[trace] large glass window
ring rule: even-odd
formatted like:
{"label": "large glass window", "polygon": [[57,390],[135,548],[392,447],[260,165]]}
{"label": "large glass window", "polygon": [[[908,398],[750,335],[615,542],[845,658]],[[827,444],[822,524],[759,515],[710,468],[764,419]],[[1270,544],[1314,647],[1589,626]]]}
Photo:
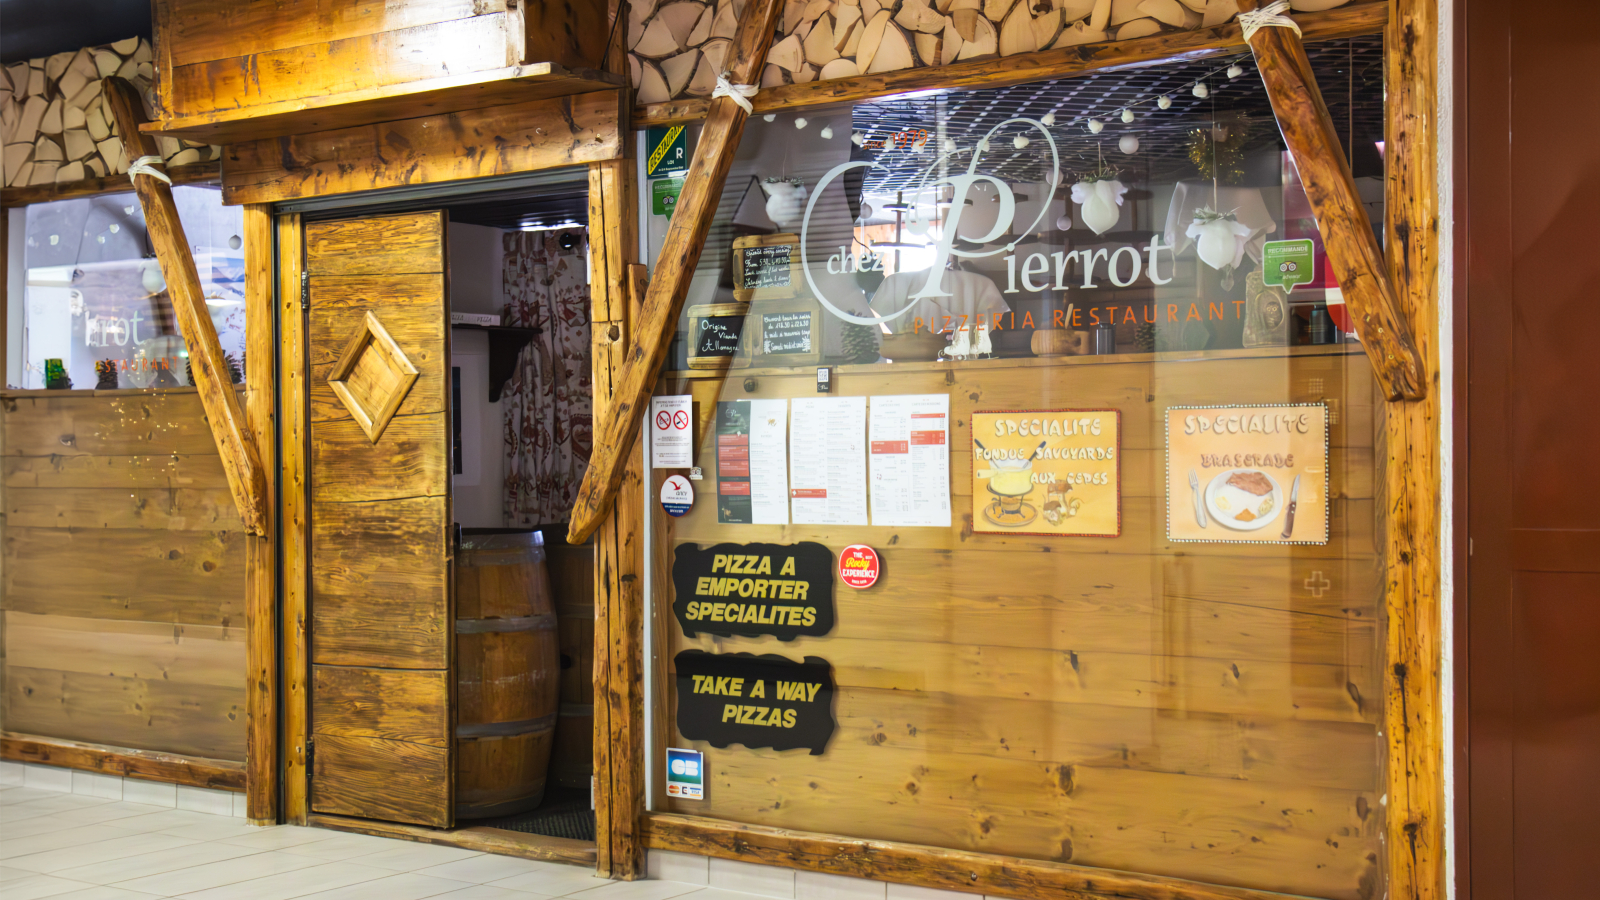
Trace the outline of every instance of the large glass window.
{"label": "large glass window", "polygon": [[[27,208],[23,263],[26,275],[21,346],[23,388],[66,387],[60,378],[46,384],[53,359],[74,388],[145,388],[189,385],[188,352],[179,333],[170,296],[146,234],[142,209],[135,193],[124,193],[36,204]],[[172,190],[201,279],[207,305],[224,350],[242,378],[244,326],[242,207],[222,205],[220,189],[185,185]]]}
{"label": "large glass window", "polygon": [[[1304,192],[1247,55],[974,92],[936,92],[750,121],[699,264],[652,417],[651,808],[768,826],[1085,864],[1321,897],[1362,898],[1381,893],[1381,408]],[[1382,223],[1382,46],[1376,37],[1307,47],[1375,227]],[[667,230],[671,178],[651,178],[643,192],[652,255]]]}

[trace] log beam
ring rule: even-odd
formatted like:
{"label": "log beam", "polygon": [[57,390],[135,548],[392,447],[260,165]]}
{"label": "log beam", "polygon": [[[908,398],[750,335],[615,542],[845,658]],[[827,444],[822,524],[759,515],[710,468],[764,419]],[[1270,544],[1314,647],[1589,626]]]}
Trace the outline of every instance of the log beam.
{"label": "log beam", "polygon": [[[1423,364],[1388,271],[1384,253],[1374,233],[1357,190],[1333,122],[1322,97],[1299,35],[1287,27],[1262,27],[1248,41],[1269,96],[1277,122],[1297,168],[1346,302],[1382,390],[1390,400],[1419,399],[1427,393]],[[1240,11],[1253,11],[1261,4],[1256,0],[1238,0]]]}
{"label": "log beam", "polygon": [[[625,362],[594,443],[594,451],[571,516],[568,541],[579,544],[588,538],[600,525],[623,480],[631,449],[639,429],[639,416],[658,377],[730,167],[741,138],[747,114],[731,97],[714,99],[666,236],[638,323],[633,328]],[[746,6],[729,53],[728,81],[736,85],[757,83],[773,38],[779,0],[752,0]]]}
{"label": "log beam", "polygon": [[[214,325],[206,306],[196,266],[168,184],[148,174],[132,178],[144,212],[148,235],[167,283],[180,331],[188,348],[191,370],[242,522],[249,533],[264,536],[267,518],[268,484],[260,456],[233,387]],[[104,92],[110,103],[129,160],[158,155],[154,138],[140,130],[146,119],[138,93],[128,81],[111,75],[104,80]]]}

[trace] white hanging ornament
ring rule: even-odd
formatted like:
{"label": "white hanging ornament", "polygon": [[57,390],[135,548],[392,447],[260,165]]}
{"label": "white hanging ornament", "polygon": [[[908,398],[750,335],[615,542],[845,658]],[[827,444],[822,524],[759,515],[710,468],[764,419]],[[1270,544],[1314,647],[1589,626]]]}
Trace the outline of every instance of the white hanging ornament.
{"label": "white hanging ornament", "polygon": [[1219,213],[1205,206],[1195,211],[1193,219],[1185,234],[1196,241],[1197,253],[1202,261],[1214,269],[1227,272],[1238,267],[1242,261],[1246,243],[1251,234],[1251,229],[1236,220],[1232,214]]}
{"label": "white hanging ornament", "polygon": [[1205,83],[1201,82],[1196,82],[1193,88],[1192,92],[1195,97],[1203,99],[1209,96],[1209,89]]}
{"label": "white hanging ornament", "polygon": [[863,146],[865,142],[865,136],[859,132],[853,132],[851,138],[852,143],[858,146]]}
{"label": "white hanging ornament", "polygon": [[776,114],[769,113],[762,116],[763,120],[768,123],[774,122],[777,118]]}
{"label": "white hanging ornament", "polygon": [[808,120],[803,117],[798,117],[794,120],[794,124],[797,129],[804,129],[808,124]]}
{"label": "white hanging ornament", "polygon": [[1071,200],[1081,206],[1079,220],[1097,234],[1104,234],[1116,225],[1120,217],[1119,207],[1123,204],[1123,196],[1128,190],[1120,181],[1110,177],[1080,180],[1072,186]]}
{"label": "white hanging ornament", "polygon": [[1053,169],[1046,174],[1045,179],[1046,183],[1053,188],[1059,186],[1062,180],[1061,172],[1057,169]]}
{"label": "white hanging ornament", "polygon": [[834,136],[834,132],[831,126],[824,126],[819,133],[820,137],[826,140],[831,140]]}
{"label": "white hanging ornament", "polygon": [[870,220],[874,214],[874,209],[869,203],[861,203],[859,209],[859,219],[864,222]]}
{"label": "white hanging ornament", "polygon": [[789,231],[793,226],[798,225],[802,216],[808,191],[804,184],[798,179],[783,180],[768,179],[760,185],[766,197],[765,211],[768,218],[782,230]]}
{"label": "white hanging ornament", "polygon": [[1131,155],[1137,153],[1140,147],[1140,143],[1139,139],[1136,135],[1126,134],[1119,139],[1119,149],[1125,154]]}
{"label": "white hanging ornament", "polygon": [[1168,95],[1160,95],[1157,99],[1157,105],[1159,109],[1166,110],[1170,108],[1172,104],[1172,98]]}
{"label": "white hanging ornament", "polygon": [[1018,134],[1013,140],[1013,145],[1015,149],[1021,150],[1026,148],[1030,142],[1026,136]]}
{"label": "white hanging ornament", "polygon": [[1242,75],[1244,71],[1242,67],[1238,63],[1230,65],[1226,71],[1226,74],[1229,79],[1236,79]]}
{"label": "white hanging ornament", "polygon": [[1048,126],[1053,126],[1056,122],[1056,116],[1053,111],[1043,115],[1040,120],[1043,125]]}
{"label": "white hanging ornament", "polygon": [[955,140],[946,138],[943,143],[942,148],[945,153],[954,153],[958,149]]}
{"label": "white hanging ornament", "polygon": [[1092,118],[1088,120],[1087,125],[1088,131],[1092,134],[1099,134],[1103,130],[1104,124],[1098,119]]}
{"label": "white hanging ornament", "polygon": [[1072,219],[1070,215],[1064,214],[1056,219],[1055,224],[1056,230],[1063,232],[1069,231],[1072,227]]}
{"label": "white hanging ornament", "polygon": [[1130,124],[1135,121],[1135,114],[1130,108],[1124,108],[1120,114],[1121,122]]}
{"label": "white hanging ornament", "polygon": [[976,153],[986,153],[989,149],[989,140],[986,138],[979,141],[976,146]]}

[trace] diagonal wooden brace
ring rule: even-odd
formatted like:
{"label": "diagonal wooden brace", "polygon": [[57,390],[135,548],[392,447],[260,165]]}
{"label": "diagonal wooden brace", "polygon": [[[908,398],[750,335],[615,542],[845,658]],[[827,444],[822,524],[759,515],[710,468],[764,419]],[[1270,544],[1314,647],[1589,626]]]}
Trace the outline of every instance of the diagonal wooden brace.
{"label": "diagonal wooden brace", "polygon": [[[255,535],[264,535],[269,482],[230,378],[215,328],[207,309],[198,273],[168,183],[147,173],[131,177],[145,215],[147,232],[168,287],[180,332],[188,348],[191,371],[243,526]],[[154,139],[139,129],[146,120],[136,89],[126,80],[111,75],[103,80],[103,90],[109,102],[130,164],[144,156],[159,156]],[[269,361],[253,360],[255,365],[267,365]]]}
{"label": "diagonal wooden brace", "polygon": [[[1421,399],[1426,392],[1422,362],[1389,275],[1388,265],[1356,188],[1335,128],[1321,95],[1299,35],[1292,28],[1271,26],[1258,29],[1248,40],[1283,137],[1298,170],[1344,298],[1381,387],[1389,399]],[[1237,0],[1241,12],[1256,10],[1259,0]]]}
{"label": "diagonal wooden brace", "polygon": [[[599,526],[620,486],[629,452],[639,431],[639,420],[663,365],[729,169],[740,142],[747,114],[731,96],[712,99],[709,113],[665,237],[640,315],[630,327],[630,343],[620,376],[593,443],[593,453],[572,512],[568,541],[581,544]],[[773,37],[779,0],[749,0],[728,55],[727,81],[735,85],[757,84]]]}

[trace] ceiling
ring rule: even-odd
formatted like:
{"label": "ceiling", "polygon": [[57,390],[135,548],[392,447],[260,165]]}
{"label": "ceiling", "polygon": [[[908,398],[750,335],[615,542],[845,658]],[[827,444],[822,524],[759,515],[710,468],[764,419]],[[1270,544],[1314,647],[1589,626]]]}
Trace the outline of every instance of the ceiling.
{"label": "ceiling", "polygon": [[151,5],[149,0],[0,0],[0,61],[9,63],[139,36],[150,38],[152,34]]}

